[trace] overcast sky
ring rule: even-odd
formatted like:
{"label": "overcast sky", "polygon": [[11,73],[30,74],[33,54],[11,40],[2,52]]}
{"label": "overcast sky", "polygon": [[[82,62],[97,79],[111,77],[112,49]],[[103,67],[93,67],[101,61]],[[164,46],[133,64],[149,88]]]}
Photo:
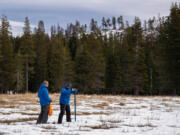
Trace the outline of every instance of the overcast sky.
{"label": "overcast sky", "polygon": [[59,23],[61,27],[66,27],[66,24],[68,24],[76,21],[74,20],[78,20],[83,24],[89,24],[91,18],[95,18],[100,23],[102,17],[110,17],[114,16],[117,17],[123,15],[124,19],[132,22],[135,16],[138,16],[141,20],[145,20],[151,17],[160,15],[161,16],[166,16],[169,14],[169,10],[172,2],[180,2],[180,0],[0,0],[0,15],[6,15],[12,27],[13,34],[16,35],[20,34],[22,32],[22,28],[25,17],[28,16],[33,27],[37,26],[39,20],[43,20],[45,24],[46,30],[48,32],[51,25]]}

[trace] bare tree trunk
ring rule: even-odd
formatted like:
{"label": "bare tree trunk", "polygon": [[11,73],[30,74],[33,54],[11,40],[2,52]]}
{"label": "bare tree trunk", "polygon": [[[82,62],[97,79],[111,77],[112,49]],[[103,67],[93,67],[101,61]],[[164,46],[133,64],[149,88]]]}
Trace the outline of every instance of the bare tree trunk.
{"label": "bare tree trunk", "polygon": [[19,70],[17,73],[17,81],[16,88],[16,92],[18,92],[19,88]]}
{"label": "bare tree trunk", "polygon": [[152,75],[152,67],[150,70],[150,94],[152,95],[153,84]]}
{"label": "bare tree trunk", "polygon": [[139,95],[139,87],[136,86],[134,90],[134,95]]}
{"label": "bare tree trunk", "polygon": [[26,76],[26,93],[28,93],[28,57],[26,57],[26,70],[25,68]]}
{"label": "bare tree trunk", "polygon": [[177,95],[177,91],[178,90],[174,89],[174,93],[172,94]]}

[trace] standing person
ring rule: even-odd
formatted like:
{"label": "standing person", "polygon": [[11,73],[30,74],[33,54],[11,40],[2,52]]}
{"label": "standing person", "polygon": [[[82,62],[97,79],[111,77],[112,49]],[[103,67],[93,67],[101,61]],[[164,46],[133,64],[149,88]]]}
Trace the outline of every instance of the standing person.
{"label": "standing person", "polygon": [[49,96],[48,89],[48,85],[49,85],[48,81],[44,81],[40,86],[40,87],[38,91],[38,96],[40,100],[41,110],[40,114],[37,121],[37,124],[42,124],[47,123],[49,110],[49,103],[53,101],[52,100]]}
{"label": "standing person", "polygon": [[76,94],[77,92],[77,90],[71,90],[71,85],[70,83],[66,83],[64,87],[64,88],[61,89],[61,93],[59,101],[60,105],[60,111],[61,111],[59,115],[58,122],[58,124],[61,124],[63,119],[63,116],[66,110],[66,120],[67,122],[71,122],[71,117],[70,108],[69,101],[70,103],[70,98],[71,94]]}

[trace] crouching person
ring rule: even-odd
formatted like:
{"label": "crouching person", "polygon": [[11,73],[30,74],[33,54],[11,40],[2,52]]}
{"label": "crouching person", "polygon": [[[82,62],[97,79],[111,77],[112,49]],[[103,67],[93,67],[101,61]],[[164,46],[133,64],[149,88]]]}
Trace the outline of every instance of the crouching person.
{"label": "crouching person", "polygon": [[41,107],[41,111],[37,121],[37,124],[43,124],[47,123],[49,110],[49,105],[51,101],[52,103],[52,100],[49,96],[48,89],[48,81],[44,81],[40,86],[39,90],[38,91],[38,95],[40,102]]}
{"label": "crouching person", "polygon": [[66,110],[66,120],[67,122],[71,122],[71,115],[69,101],[70,103],[70,98],[71,94],[76,94],[77,92],[77,90],[71,90],[71,85],[70,83],[66,83],[64,87],[64,88],[61,89],[61,93],[59,101],[60,105],[60,112],[58,120],[58,124],[61,124],[63,119],[63,116]]}

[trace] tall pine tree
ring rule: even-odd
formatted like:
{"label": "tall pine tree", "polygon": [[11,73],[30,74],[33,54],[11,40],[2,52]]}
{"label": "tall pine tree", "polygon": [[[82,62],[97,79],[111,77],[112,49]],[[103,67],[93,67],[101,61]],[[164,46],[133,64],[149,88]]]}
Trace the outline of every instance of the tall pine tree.
{"label": "tall pine tree", "polygon": [[0,33],[1,49],[1,53],[0,64],[1,62],[0,70],[1,76],[0,74],[1,80],[1,88],[3,93],[6,92],[10,91],[8,90],[13,90],[15,83],[15,68],[14,57],[13,46],[11,42],[10,34],[9,30],[10,26],[6,16],[3,16],[1,20],[2,25],[1,23]]}
{"label": "tall pine tree", "polygon": [[21,45],[21,49],[20,47],[22,54],[23,59],[24,57],[24,62],[25,68],[24,66],[25,76],[25,89],[27,93],[29,89],[29,77],[30,79],[29,74],[30,76],[29,71],[32,74],[33,67],[32,67],[34,60],[35,55],[33,43],[32,38],[30,25],[28,17],[26,17],[25,20],[25,24],[23,30],[24,30],[24,34],[23,34],[21,42],[22,42]]}

